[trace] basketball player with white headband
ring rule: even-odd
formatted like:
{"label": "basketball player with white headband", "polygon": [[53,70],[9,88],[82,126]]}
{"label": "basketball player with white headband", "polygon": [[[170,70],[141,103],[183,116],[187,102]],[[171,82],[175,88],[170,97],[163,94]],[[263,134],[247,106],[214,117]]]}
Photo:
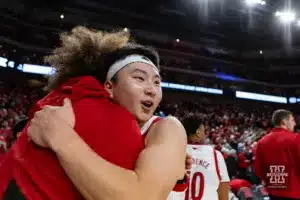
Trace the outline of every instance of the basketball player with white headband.
{"label": "basketball player with white headband", "polygon": [[[158,56],[156,52],[145,47],[129,42],[129,33],[108,33],[104,34],[98,31],[92,31],[85,28],[74,29],[69,38],[63,38],[62,47],[55,50],[53,54],[48,57],[47,61],[57,69],[53,84],[55,89],[45,98],[39,102],[39,106],[34,115],[30,117],[30,124],[24,130],[28,130],[28,134],[22,134],[20,140],[28,139],[28,135],[37,145],[54,150],[58,161],[72,183],[85,199],[106,199],[110,200],[128,199],[132,200],[137,199],[166,199],[176,182],[183,178],[185,172],[186,144],[186,137],[184,128],[176,118],[168,117],[163,119],[153,116],[154,112],[162,98],[161,81],[159,73]],[[62,184],[64,177],[54,170],[57,163],[51,164],[42,161],[48,154],[38,155],[42,151],[49,151],[32,147],[31,152],[37,151],[35,157],[30,160],[31,165],[40,167],[49,172],[41,174],[49,181],[44,185],[41,179],[35,180],[34,172],[30,171],[36,187],[36,182],[40,181],[43,187],[41,193],[51,199],[81,199],[76,195],[71,193],[68,183]],[[58,93],[64,93],[59,98],[60,103],[48,104],[45,99],[56,99]],[[21,185],[16,181],[21,191],[29,194],[28,190],[22,189],[26,184]],[[93,96],[96,90],[101,90],[99,97]],[[119,111],[123,106],[129,114]],[[86,74],[93,77],[87,77],[75,78]],[[59,86],[71,78],[70,83]],[[41,161],[36,165],[34,158]],[[64,101],[64,105],[60,106],[65,98],[71,99]],[[23,158],[21,164],[27,159]],[[74,72],[71,77],[69,72]],[[95,78],[99,83],[94,83]],[[139,130],[137,134],[135,127]],[[74,71],[75,63],[77,67]],[[134,118],[135,122],[130,119]],[[60,178],[59,182],[55,181]]]}

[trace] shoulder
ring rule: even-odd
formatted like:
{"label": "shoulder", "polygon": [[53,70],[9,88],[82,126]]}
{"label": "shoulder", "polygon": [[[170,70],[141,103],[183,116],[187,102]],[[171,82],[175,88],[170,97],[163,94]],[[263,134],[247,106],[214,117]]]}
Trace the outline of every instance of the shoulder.
{"label": "shoulder", "polygon": [[82,127],[83,128],[93,129],[93,131],[106,130],[110,130],[110,132],[115,132],[113,131],[122,132],[127,132],[134,131],[136,134],[141,135],[137,122],[134,116],[130,112],[118,105],[105,98],[85,98],[73,104],[73,108],[76,120],[76,128]]}
{"label": "shoulder", "polygon": [[107,116],[114,116],[114,118],[124,118],[125,121],[127,116],[127,119],[134,119],[136,118],[127,110],[121,106],[113,102],[109,99],[104,97],[100,97],[98,98],[86,98],[79,100],[81,101],[72,102],[72,105],[75,110],[84,111],[91,113],[97,113],[97,115],[105,114]]}
{"label": "shoulder", "polygon": [[180,140],[184,143],[186,144],[187,143],[187,139],[185,130],[183,126],[180,121],[177,118],[169,116],[160,120],[154,124],[153,125],[149,131],[149,132],[146,139],[147,140],[151,138],[155,138],[159,137],[160,139],[164,139],[169,141]]}
{"label": "shoulder", "polygon": [[264,136],[257,142],[257,146],[261,146],[265,144],[267,141],[268,143],[269,138],[273,136],[272,133],[270,133]]}
{"label": "shoulder", "polygon": [[158,126],[160,123],[160,126],[164,125],[167,126],[165,125],[171,126],[175,126],[181,128],[183,128],[183,126],[179,120],[176,117],[170,116],[163,118],[158,122],[157,123]]}
{"label": "shoulder", "polygon": [[215,149],[216,152],[216,154],[218,161],[224,160],[223,161],[225,160],[224,157],[220,151],[216,150]]}
{"label": "shoulder", "polygon": [[166,135],[170,134],[173,136],[177,136],[186,137],[186,133],[184,128],[180,121],[175,117],[169,116],[160,120],[154,125],[153,129],[164,130],[166,131]]}

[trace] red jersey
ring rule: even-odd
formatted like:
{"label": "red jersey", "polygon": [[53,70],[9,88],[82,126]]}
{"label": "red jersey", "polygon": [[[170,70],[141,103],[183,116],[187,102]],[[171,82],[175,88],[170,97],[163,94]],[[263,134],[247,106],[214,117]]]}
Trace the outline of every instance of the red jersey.
{"label": "red jersey", "polygon": [[257,176],[261,178],[265,183],[268,191],[270,195],[281,197],[292,198],[300,199],[300,170],[299,172],[300,166],[300,136],[285,129],[281,128],[274,128],[270,133],[262,138],[258,143],[256,152],[256,156],[254,165]]}
{"label": "red jersey", "polygon": [[[75,130],[84,141],[99,155],[106,160],[121,167],[133,170],[139,154],[144,149],[144,144],[139,127],[134,116],[125,109],[109,100],[108,94],[100,83],[92,77],[86,76],[72,79],[65,84],[48,95],[34,106],[29,115],[29,123],[34,113],[46,105],[63,105],[63,98],[69,98],[72,102],[73,107],[76,119]],[[27,131],[28,123],[20,137],[10,151],[1,166],[0,171],[0,190],[2,196],[10,180],[14,179],[27,200],[43,200],[47,199],[56,200],[71,200],[83,199],[61,167],[55,155],[51,150],[38,147],[28,140]]]}

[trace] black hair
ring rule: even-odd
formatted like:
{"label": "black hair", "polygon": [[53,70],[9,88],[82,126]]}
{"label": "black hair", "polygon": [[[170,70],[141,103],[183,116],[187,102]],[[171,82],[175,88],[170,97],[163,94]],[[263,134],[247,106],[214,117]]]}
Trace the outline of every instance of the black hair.
{"label": "black hair", "polygon": [[189,116],[185,118],[182,121],[182,123],[186,131],[188,137],[189,136],[190,136],[196,133],[197,129],[201,126],[199,125],[204,125],[204,123],[199,117],[193,116]]}
{"label": "black hair", "polygon": [[275,126],[280,126],[283,120],[288,119],[289,119],[289,117],[293,114],[290,111],[282,109],[278,110],[277,110],[273,113],[272,118],[272,124]]}

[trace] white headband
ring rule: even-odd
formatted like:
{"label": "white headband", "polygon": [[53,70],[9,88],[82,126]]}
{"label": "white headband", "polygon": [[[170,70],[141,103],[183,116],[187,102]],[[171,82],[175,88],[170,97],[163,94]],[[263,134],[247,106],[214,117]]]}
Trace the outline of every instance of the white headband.
{"label": "white headband", "polygon": [[111,80],[116,73],[123,68],[128,65],[132,63],[138,62],[143,63],[150,65],[155,68],[155,70],[159,71],[158,69],[152,61],[146,57],[141,55],[133,54],[135,55],[130,55],[126,57],[123,59],[117,61],[113,64],[110,67],[107,73],[106,80]]}

